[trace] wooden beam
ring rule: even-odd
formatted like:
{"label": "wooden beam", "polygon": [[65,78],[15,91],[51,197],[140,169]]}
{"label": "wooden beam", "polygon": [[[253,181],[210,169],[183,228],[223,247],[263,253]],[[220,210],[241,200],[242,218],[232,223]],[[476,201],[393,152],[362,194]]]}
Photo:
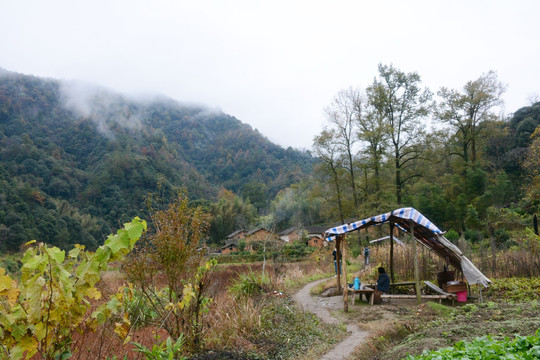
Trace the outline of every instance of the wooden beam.
{"label": "wooden beam", "polygon": [[343,290],[344,312],[348,312],[348,293],[347,288],[348,290],[347,275],[346,253],[346,243],[344,235],[343,238],[341,242],[343,251],[342,250],[343,260],[342,262],[343,266]]}
{"label": "wooden beam", "polygon": [[394,268],[394,241],[393,237],[394,229],[394,222],[390,221],[389,225],[390,227],[390,273],[391,283],[395,283]]}
{"label": "wooden beam", "polygon": [[338,235],[336,239],[336,245],[335,243],[336,249],[336,265],[337,285],[337,293],[340,294],[341,292],[341,243],[341,239],[342,235]]}
{"label": "wooden beam", "polygon": [[412,243],[413,245],[414,261],[415,285],[417,301],[418,304],[421,304],[420,280],[419,277],[419,267],[418,260],[417,247],[416,240],[414,234],[414,222],[411,218],[410,221],[410,231]]}

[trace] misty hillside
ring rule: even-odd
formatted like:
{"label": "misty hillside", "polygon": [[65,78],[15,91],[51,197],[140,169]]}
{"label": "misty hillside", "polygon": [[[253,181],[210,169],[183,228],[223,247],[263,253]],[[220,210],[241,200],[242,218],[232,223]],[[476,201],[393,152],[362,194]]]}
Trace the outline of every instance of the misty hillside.
{"label": "misty hillside", "polygon": [[167,98],[133,99],[96,87],[23,75],[0,70],[0,250],[15,250],[26,241],[36,239],[63,246],[77,242],[93,247],[122,222],[144,213],[144,199],[149,192],[171,193],[177,187],[187,188],[191,199],[214,201],[221,187],[240,193],[249,184],[264,184],[266,198],[272,198],[280,190],[310,173],[314,159],[308,154],[273,144],[251,127],[228,115],[196,106],[186,106]]}

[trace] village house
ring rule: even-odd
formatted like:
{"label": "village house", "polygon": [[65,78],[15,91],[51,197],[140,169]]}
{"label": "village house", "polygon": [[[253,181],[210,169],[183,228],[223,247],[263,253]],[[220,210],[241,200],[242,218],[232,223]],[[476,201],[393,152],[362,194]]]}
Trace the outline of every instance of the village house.
{"label": "village house", "polygon": [[237,241],[245,238],[247,234],[246,230],[240,229],[226,236],[226,243],[229,241],[235,240]]}
{"label": "village house", "polygon": [[233,240],[229,242],[221,248],[221,254],[223,255],[227,255],[232,253],[233,252],[237,252],[238,250],[238,245],[237,240]]}
{"label": "village house", "polygon": [[300,241],[301,235],[299,232],[299,228],[295,226],[287,229],[283,231],[278,234],[281,240],[282,240],[287,243],[292,243],[296,241]]}
{"label": "village house", "polygon": [[324,239],[324,233],[326,229],[324,227],[318,226],[308,226],[304,228],[305,233],[308,240],[308,246],[313,247],[319,248],[319,249],[328,245],[328,244]]}

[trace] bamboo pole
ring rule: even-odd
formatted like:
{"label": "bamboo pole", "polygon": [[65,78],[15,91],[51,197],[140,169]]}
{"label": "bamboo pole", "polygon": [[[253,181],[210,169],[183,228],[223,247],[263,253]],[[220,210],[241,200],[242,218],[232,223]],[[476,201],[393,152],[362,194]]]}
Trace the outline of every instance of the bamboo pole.
{"label": "bamboo pole", "polygon": [[419,267],[418,260],[417,247],[416,240],[414,234],[414,222],[411,218],[410,221],[410,230],[411,238],[413,246],[414,260],[415,285],[417,301],[418,304],[421,304],[420,281],[419,276]]}

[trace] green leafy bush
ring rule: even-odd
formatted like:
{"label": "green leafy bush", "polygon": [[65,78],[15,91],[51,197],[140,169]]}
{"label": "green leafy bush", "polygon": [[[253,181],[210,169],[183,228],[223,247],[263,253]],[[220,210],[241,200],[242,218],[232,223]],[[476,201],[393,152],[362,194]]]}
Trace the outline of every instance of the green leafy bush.
{"label": "green leafy bush", "polygon": [[486,293],[488,297],[495,297],[499,299],[520,302],[534,300],[540,298],[540,277],[522,278],[514,278],[494,279],[492,284],[489,287]]}
{"label": "green leafy bush", "polygon": [[453,242],[454,242],[459,239],[459,235],[458,232],[452,229],[451,229],[447,231],[447,232],[444,236],[449,240]]}
{"label": "green leafy bush", "polygon": [[264,288],[270,284],[270,279],[268,275],[264,273],[256,273],[251,270],[248,272],[240,274],[233,282],[229,290],[236,298],[249,297],[255,296],[261,294],[264,290]]}
{"label": "green leafy bush", "polygon": [[470,342],[464,341],[457,342],[453,347],[441,349],[436,351],[424,351],[420,356],[414,356],[408,355],[406,360],[434,360],[457,359],[481,360],[482,359],[522,359],[527,360],[540,359],[540,328],[534,335],[528,336],[521,336],[517,335],[514,339],[505,338],[501,340],[496,340],[489,336],[478,338]]}
{"label": "green leafy bush", "polygon": [[[108,264],[114,261],[121,261],[133,247],[147,226],[145,221],[135,218],[131,223],[127,223],[114,235],[110,235],[102,246],[93,253],[84,250],[84,246],[77,245],[68,254],[57,247],[50,247],[43,243],[38,243],[28,249],[23,256],[20,283],[5,275],[5,270],[0,268],[0,347],[0,358],[19,359],[28,359],[38,352],[45,358],[67,359],[71,356],[70,347],[73,333],[85,320],[85,315],[91,307],[90,299],[100,300],[101,294],[95,286],[101,279],[101,272],[108,269]],[[105,322],[107,318],[92,315],[89,325],[92,329]]]}
{"label": "green leafy bush", "polygon": [[165,341],[159,345],[154,344],[151,350],[142,345],[137,343],[132,344],[137,348],[133,351],[141,352],[147,360],[183,360],[187,357],[180,356],[182,352],[182,348],[184,344],[184,339],[181,335],[174,344],[169,336],[166,341]]}

